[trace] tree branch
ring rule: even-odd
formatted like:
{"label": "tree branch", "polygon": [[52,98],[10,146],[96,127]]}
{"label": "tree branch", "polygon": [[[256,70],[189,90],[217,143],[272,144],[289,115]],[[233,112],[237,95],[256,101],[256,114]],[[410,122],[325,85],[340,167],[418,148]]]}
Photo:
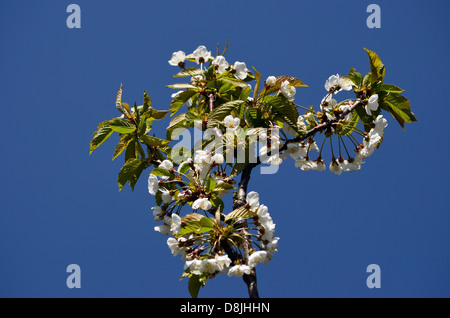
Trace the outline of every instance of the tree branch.
{"label": "tree branch", "polygon": [[[254,163],[251,163],[246,166],[242,172],[237,194],[237,195],[234,199],[233,206],[233,210],[237,209],[242,206],[246,204],[247,187],[250,180],[252,169],[258,165]],[[247,286],[250,299],[251,298],[259,298],[259,295],[257,287],[257,281],[256,272],[253,267],[250,274],[244,274],[243,279]],[[249,246],[250,248],[249,237],[244,243],[243,250],[244,248],[244,258],[247,263],[249,256]],[[243,230],[244,234],[249,234],[247,230]],[[245,228],[246,223],[246,220],[242,222]]]}

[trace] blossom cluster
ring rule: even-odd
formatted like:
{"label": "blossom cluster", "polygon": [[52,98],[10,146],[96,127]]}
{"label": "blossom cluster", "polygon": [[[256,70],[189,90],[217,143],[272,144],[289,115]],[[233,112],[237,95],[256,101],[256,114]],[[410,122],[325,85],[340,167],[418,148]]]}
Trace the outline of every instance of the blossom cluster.
{"label": "blossom cluster", "polygon": [[[181,259],[185,261],[184,269],[187,273],[195,275],[207,275],[226,274],[229,276],[242,276],[249,273],[258,263],[267,264],[277,250],[279,238],[274,236],[275,230],[275,226],[266,206],[259,203],[259,194],[253,191],[247,194],[247,205],[251,215],[248,220],[244,232],[238,221],[243,219],[236,220],[230,224],[226,223],[216,224],[217,228],[215,231],[223,233],[227,230],[228,240],[231,240],[232,246],[239,246],[241,241],[247,236],[249,232],[256,232],[252,237],[256,237],[255,241],[249,240],[255,246],[250,248],[251,253],[247,260],[240,258],[232,261],[223,249],[217,248],[221,243],[221,239],[210,233],[190,233],[183,235],[179,235],[183,225],[183,220],[177,213],[172,213],[170,217],[159,207],[152,207],[155,220],[163,220],[165,224],[154,229],[166,235],[171,234],[174,236],[167,239],[167,244],[173,256],[180,255]],[[165,227],[163,232],[160,227]],[[240,254],[237,250],[233,252]],[[253,223],[249,222],[253,219]]]}
{"label": "blossom cluster", "polygon": [[196,63],[202,66],[206,63],[210,62],[215,66],[217,74],[221,74],[227,71],[232,72],[237,79],[244,80],[248,75],[248,70],[244,62],[237,61],[231,65],[228,63],[223,55],[219,55],[213,58],[210,51],[208,51],[206,47],[200,44],[192,54],[186,55],[186,53],[181,50],[173,53],[169,64],[173,66],[179,66],[180,68],[184,68],[186,59],[190,59],[195,60]]}

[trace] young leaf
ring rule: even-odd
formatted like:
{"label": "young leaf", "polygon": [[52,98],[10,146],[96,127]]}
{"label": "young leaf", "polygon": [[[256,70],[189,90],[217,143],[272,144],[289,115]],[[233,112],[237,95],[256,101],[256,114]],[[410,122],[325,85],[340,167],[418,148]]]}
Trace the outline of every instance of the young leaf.
{"label": "young leaf", "polygon": [[170,108],[171,112],[171,116],[173,116],[188,100],[196,94],[198,93],[197,91],[193,90],[188,90],[180,93],[174,97],[171,103]]}
{"label": "young leaf", "polygon": [[383,82],[385,75],[385,68],[379,57],[376,53],[365,48],[363,49],[368,53],[369,57],[371,70],[372,78],[372,83],[377,83],[375,82],[379,81]]}
{"label": "young leaf", "polygon": [[109,126],[107,121],[100,123],[98,130],[93,134],[93,138],[90,143],[90,154],[99,146],[109,138],[113,132],[113,131]]}
{"label": "young leaf", "polygon": [[246,218],[255,216],[255,213],[249,210],[249,209],[245,207],[241,207],[229,213],[225,218],[225,222],[227,222],[229,220],[237,218]]}
{"label": "young leaf", "polygon": [[245,101],[239,100],[234,100],[236,101],[231,101],[223,104],[214,109],[209,115],[208,122],[208,128],[216,127],[218,124],[220,122],[241,104]]}
{"label": "young leaf", "polygon": [[348,77],[357,87],[361,87],[363,79],[361,74],[357,72],[356,72],[354,68],[350,69]]}
{"label": "young leaf", "polygon": [[148,109],[149,109],[151,105],[151,101],[150,97],[144,89],[144,99],[142,113],[146,113]]}
{"label": "young leaf", "polygon": [[146,145],[150,147],[160,147],[168,144],[169,141],[155,137],[146,135],[141,135],[143,136],[140,136],[141,141]]}
{"label": "young leaf", "polygon": [[411,110],[410,103],[408,99],[402,95],[393,93],[394,94],[389,94],[384,97],[380,102],[380,107],[390,112],[392,116],[396,119],[404,130],[404,123],[410,123],[417,120],[414,114]]}
{"label": "young leaf", "polygon": [[222,211],[224,208],[224,202],[218,197],[214,194],[213,194],[209,200],[214,208]]}
{"label": "young leaf", "polygon": [[160,168],[158,167],[154,169],[153,170],[150,174],[162,177],[164,176],[167,177],[171,177],[172,175],[167,169],[163,168]]}
{"label": "young leaf", "polygon": [[213,192],[216,185],[216,183],[214,179],[210,174],[207,180],[205,188],[206,192],[211,193]]}
{"label": "young leaf", "polygon": [[116,118],[108,122],[109,127],[114,131],[121,133],[131,133],[135,131],[137,127],[131,122],[127,120],[119,118]]}
{"label": "young leaf", "polygon": [[130,142],[134,139],[134,136],[131,134],[121,134],[119,143],[117,145],[115,149],[114,154],[112,160],[113,160],[123,152],[127,147]]}
{"label": "young leaf", "polygon": [[150,114],[149,119],[152,120],[160,120],[164,118],[169,112],[170,111],[165,111],[157,110],[152,108]]}
{"label": "young leaf", "polygon": [[128,182],[133,191],[134,187],[142,172],[145,168],[147,164],[147,161],[143,159],[134,158],[129,160],[128,160],[122,168],[118,176],[118,182],[119,190],[121,190],[126,183],[128,180]]}
{"label": "young leaf", "polygon": [[404,91],[404,90],[394,85],[390,84],[382,84],[377,87],[377,93],[383,92],[390,93],[400,93]]}

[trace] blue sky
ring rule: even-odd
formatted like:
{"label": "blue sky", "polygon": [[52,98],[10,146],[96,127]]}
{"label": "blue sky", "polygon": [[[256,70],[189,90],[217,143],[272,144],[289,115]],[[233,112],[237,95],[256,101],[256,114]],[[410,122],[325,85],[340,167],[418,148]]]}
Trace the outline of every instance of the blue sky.
{"label": "blue sky", "polygon": [[[296,103],[317,107],[324,95],[324,81],[332,74],[346,74],[352,66],[362,73],[370,71],[364,46],[378,53],[386,67],[386,82],[403,88],[418,120],[403,131],[389,116],[383,144],[366,162],[361,171],[337,176],[329,172],[302,172],[288,160],[275,175],[253,175],[248,189],[260,192],[260,201],[268,206],[281,239],[277,254],[269,264],[257,266],[260,295],[264,297],[450,297],[450,212],[448,206],[449,174],[447,166],[449,133],[445,119],[450,117],[446,94],[449,86],[449,1],[375,1],[381,7],[381,29],[368,29],[366,7],[373,1],[195,1],[88,1],[76,0],[81,9],[81,29],[67,29],[66,22],[68,1],[2,1],[0,5],[0,70],[0,81],[3,109],[0,169],[1,180],[0,247],[0,297],[189,297],[186,280],[179,282],[184,262],[172,256],[162,236],[152,230],[155,224],[150,208],[155,203],[147,191],[146,177],[140,179],[133,193],[128,187],[119,193],[116,181],[123,158],[111,161],[115,144],[111,139],[89,157],[89,142],[98,123],[116,116],[114,98],[120,83],[124,83],[124,101],[141,103],[144,88],[150,95],[155,109],[168,109],[173,91],[165,86],[172,83],[175,69],[167,63],[173,51],[191,52],[200,44],[215,52],[216,43],[230,42],[226,60],[238,60],[256,68],[263,76],[288,74],[299,78],[310,87],[297,89]],[[200,290],[200,297],[248,297],[244,283],[239,278],[217,277]],[[377,263],[381,269],[381,289],[369,289],[366,285],[366,266]],[[68,289],[66,267],[73,262],[81,267],[81,289]],[[162,121],[154,132],[163,137],[168,121]]]}

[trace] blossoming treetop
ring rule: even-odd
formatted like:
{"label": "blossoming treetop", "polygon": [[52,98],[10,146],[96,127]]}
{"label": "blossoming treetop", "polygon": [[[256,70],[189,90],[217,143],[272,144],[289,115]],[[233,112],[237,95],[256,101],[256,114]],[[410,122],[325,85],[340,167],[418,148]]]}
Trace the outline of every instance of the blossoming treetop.
{"label": "blossoming treetop", "polygon": [[[173,94],[169,110],[157,110],[151,107],[151,99],[145,91],[143,105],[133,107],[122,101],[122,85],[116,95],[116,107],[121,116],[100,123],[90,143],[90,153],[117,131],[120,138],[113,155],[113,159],[124,153],[125,163],[118,175],[118,185],[121,190],[127,182],[133,190],[144,169],[151,168],[148,178],[148,189],[157,204],[152,208],[155,221],[160,222],[154,229],[168,237],[167,244],[174,256],[179,255],[185,263],[182,278],[189,277],[188,289],[193,298],[209,280],[220,274],[243,277],[251,297],[258,297],[255,266],[267,263],[277,251],[279,238],[275,236],[275,225],[267,207],[261,203],[258,193],[247,190],[252,170],[263,162],[275,168],[289,157],[295,160],[295,166],[304,171],[314,170],[323,171],[328,166],[330,171],[339,175],[344,172],[359,170],[364,162],[381,144],[387,122],[384,113],[388,112],[404,129],[404,124],[416,121],[407,98],[402,95],[403,90],[394,85],[384,83],[385,67],[376,53],[367,49],[371,70],[364,76],[351,68],[347,76],[331,75],[325,83],[326,93],[316,110],[312,107],[306,108],[295,103],[296,88],[308,86],[297,78],[290,76],[270,76],[264,81],[255,68],[251,72],[243,62],[228,63],[223,53],[213,57],[206,47],[200,46],[191,54],[187,55],[182,51],[174,52],[168,63],[180,69],[173,77],[189,80],[168,86],[180,90]],[[149,135],[154,122],[163,119],[169,112],[172,117],[164,139]],[[204,133],[192,148],[172,143],[193,129]],[[340,91],[352,91],[355,97],[338,101],[334,98]],[[228,207],[222,199],[233,191],[233,205]],[[187,68],[188,61],[195,65]]]}

